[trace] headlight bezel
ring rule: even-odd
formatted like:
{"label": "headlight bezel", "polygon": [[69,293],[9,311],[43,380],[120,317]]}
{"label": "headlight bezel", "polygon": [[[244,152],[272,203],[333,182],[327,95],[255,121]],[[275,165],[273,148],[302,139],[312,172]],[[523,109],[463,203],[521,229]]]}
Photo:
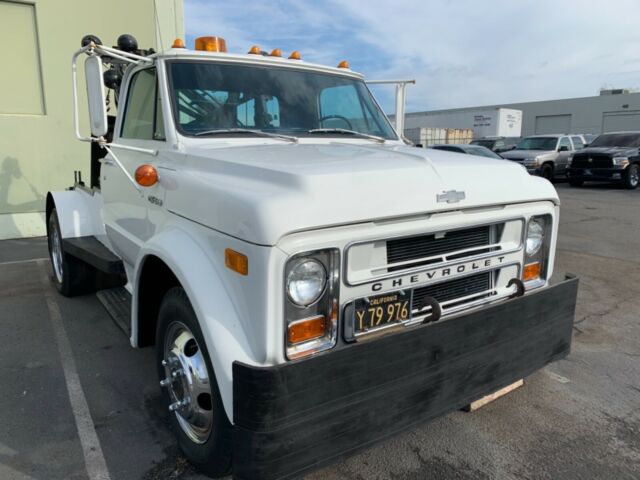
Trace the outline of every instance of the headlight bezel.
{"label": "headlight bezel", "polygon": [[[536,288],[546,284],[548,273],[549,259],[551,247],[551,238],[553,230],[553,217],[549,214],[544,214],[540,215],[534,215],[529,218],[525,226],[525,231],[523,237],[523,266],[521,274],[526,289]],[[534,252],[530,253],[526,250],[529,236],[530,226],[533,223],[541,224],[542,228],[542,240],[540,245]],[[531,280],[525,280],[524,275],[525,267],[537,262],[540,264],[540,273],[538,278]]]}
{"label": "headlight bezel", "polygon": [[[283,280],[284,316],[284,339],[285,355],[288,360],[293,360],[309,356],[332,348],[337,344],[339,312],[340,268],[340,251],[336,247],[299,253],[289,257],[285,263]],[[290,273],[297,267],[310,260],[320,263],[323,267],[326,274],[326,281],[321,293],[313,302],[307,305],[298,305],[289,295],[288,286]],[[324,317],[324,335],[293,343],[289,339],[289,328],[308,320],[317,319],[320,315]]]}
{"label": "headlight bezel", "polygon": [[629,158],[626,156],[621,156],[615,157],[616,156],[612,157],[612,164],[615,166],[625,166],[629,164]]}

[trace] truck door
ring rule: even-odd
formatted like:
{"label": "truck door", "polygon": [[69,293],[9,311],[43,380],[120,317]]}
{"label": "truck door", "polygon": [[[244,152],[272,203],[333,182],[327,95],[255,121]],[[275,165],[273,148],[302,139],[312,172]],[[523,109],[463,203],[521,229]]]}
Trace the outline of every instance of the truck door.
{"label": "truck door", "polygon": [[555,164],[555,173],[563,175],[566,173],[566,168],[568,164],[568,159],[573,150],[573,147],[570,141],[569,137],[563,136],[560,140],[558,144],[558,155]]}
{"label": "truck door", "polygon": [[[163,208],[164,190],[159,182],[150,187],[139,187],[141,192],[137,190],[125,173],[110,156],[106,155],[101,168],[101,186],[104,202],[104,223],[112,247],[130,267],[134,265],[142,244],[150,238],[156,229],[155,220],[162,217],[156,213]],[[165,146],[164,121],[161,102],[159,102],[157,72],[155,66],[135,71],[129,78],[125,103],[119,105],[119,120],[115,124],[114,143],[126,146],[156,151],[158,155],[141,151],[133,151],[116,147],[112,149],[122,165],[131,177],[135,177],[135,171],[140,165],[149,164],[157,167],[162,158],[162,153]]]}

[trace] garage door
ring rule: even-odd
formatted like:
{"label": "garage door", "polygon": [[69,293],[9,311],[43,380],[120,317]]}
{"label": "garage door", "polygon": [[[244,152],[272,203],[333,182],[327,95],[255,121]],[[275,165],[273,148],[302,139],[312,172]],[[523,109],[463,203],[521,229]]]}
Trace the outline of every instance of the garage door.
{"label": "garage door", "polygon": [[535,123],[535,134],[554,134],[571,133],[571,114],[567,115],[536,116]]}
{"label": "garage door", "polygon": [[603,124],[602,131],[603,133],[621,131],[636,131],[640,130],[640,111],[630,111],[626,112],[605,112],[603,115]]}

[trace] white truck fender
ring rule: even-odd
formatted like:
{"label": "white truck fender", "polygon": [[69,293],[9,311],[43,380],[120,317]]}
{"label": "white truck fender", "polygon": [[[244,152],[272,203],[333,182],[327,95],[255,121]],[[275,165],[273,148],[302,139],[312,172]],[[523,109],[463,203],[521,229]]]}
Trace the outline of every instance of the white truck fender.
{"label": "white truck fender", "polygon": [[96,192],[88,192],[81,189],[73,189],[64,191],[48,192],[46,207],[47,219],[50,212],[53,208],[56,208],[62,238],[71,238],[87,236],[94,236],[99,237],[105,235],[105,231],[102,210],[103,203],[101,195]]}
{"label": "white truck fender", "polygon": [[218,384],[225,410],[231,422],[233,418],[233,386],[232,365],[235,360],[250,364],[257,364],[243,328],[237,311],[228,295],[224,284],[213,260],[201,246],[184,230],[177,228],[168,228],[156,235],[143,246],[136,266],[133,306],[131,342],[132,346],[137,347],[139,329],[138,320],[138,302],[139,282],[145,259],[151,256],[157,257],[165,263],[176,277],[185,291],[197,316],[207,347]]}

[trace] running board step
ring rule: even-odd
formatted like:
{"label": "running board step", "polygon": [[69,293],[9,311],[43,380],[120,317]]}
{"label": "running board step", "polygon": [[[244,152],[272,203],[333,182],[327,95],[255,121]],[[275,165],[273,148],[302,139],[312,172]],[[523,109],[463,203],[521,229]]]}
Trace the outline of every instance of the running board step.
{"label": "running board step", "polygon": [[111,317],[116,325],[124,332],[128,339],[131,335],[131,310],[132,298],[130,293],[123,287],[118,287],[99,291],[95,294]]}
{"label": "running board step", "polygon": [[62,240],[63,251],[77,258],[94,267],[98,270],[108,274],[114,274],[118,275],[124,273],[123,261],[112,252],[94,236],[86,236],[82,237],[68,238]]}

